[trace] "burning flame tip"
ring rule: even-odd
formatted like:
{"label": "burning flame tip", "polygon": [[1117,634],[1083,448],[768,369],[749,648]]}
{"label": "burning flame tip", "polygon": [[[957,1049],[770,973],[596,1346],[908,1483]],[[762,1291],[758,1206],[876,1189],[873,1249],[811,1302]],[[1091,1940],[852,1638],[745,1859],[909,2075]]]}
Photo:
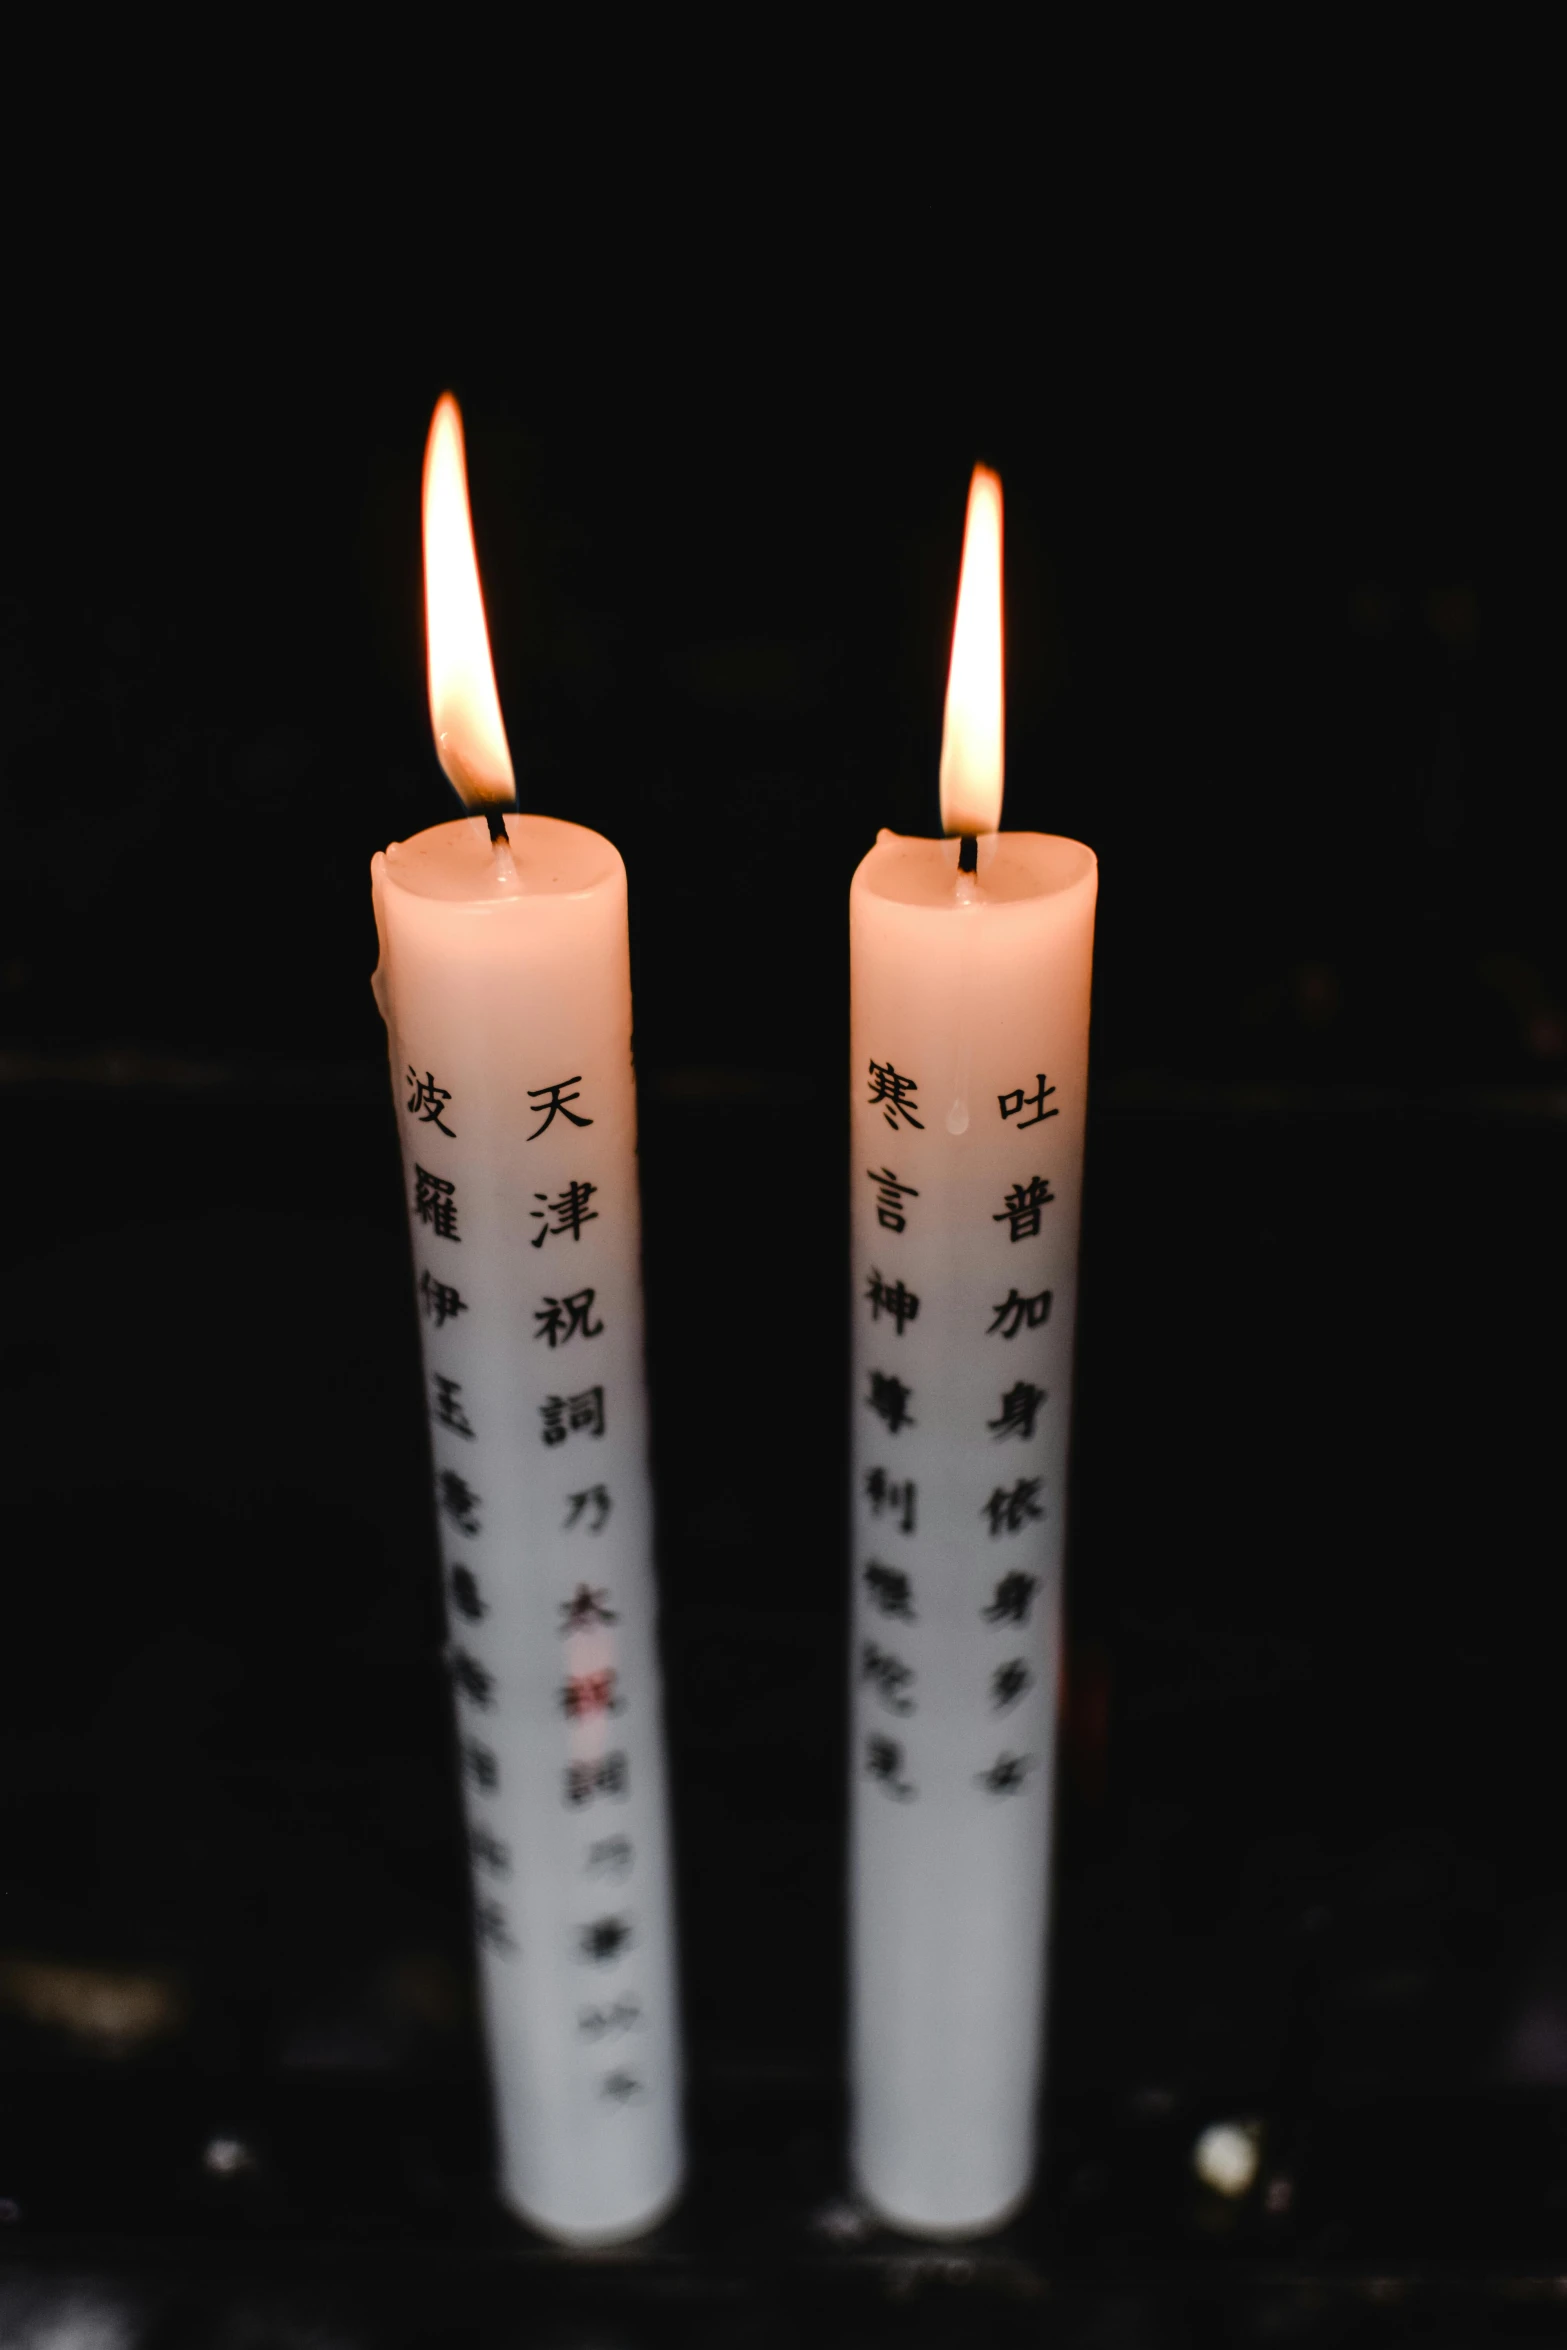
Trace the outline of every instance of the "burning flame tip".
{"label": "burning flame tip", "polygon": [[999,828],[1004,784],[1004,699],[1002,605],[1002,489],[998,474],[977,464],[970,485],[944,723],[940,773],[942,823],[946,833],[975,834]]}
{"label": "burning flame tip", "polygon": [[515,781],[496,688],[472,528],[461,412],[454,395],[445,391],[435,405],[427,441],[422,489],[429,697],[432,726],[441,766],[467,807],[476,811],[489,807],[515,805]]}

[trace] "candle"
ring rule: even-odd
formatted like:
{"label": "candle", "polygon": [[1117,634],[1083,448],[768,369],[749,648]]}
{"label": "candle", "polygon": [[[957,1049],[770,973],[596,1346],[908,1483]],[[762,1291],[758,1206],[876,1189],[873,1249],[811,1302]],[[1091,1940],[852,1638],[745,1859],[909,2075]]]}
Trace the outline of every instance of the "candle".
{"label": "candle", "polygon": [[387,1023],[408,1201],[502,2197],[539,2228],[572,2243],[609,2243],[642,2231],[671,2203],[681,2178],[680,2066],[653,1590],[625,867],[609,841],[574,824],[504,812],[514,796],[472,545],[460,419],[448,396],[433,420],[423,483],[431,716],[443,768],[476,815],[435,826],[375,857],[371,873],[381,952],[375,990]]}
{"label": "candle", "polygon": [[853,2161],[860,2189],[885,2219],[918,2233],[963,2235],[1000,2225],[1028,2192],[1039,2082],[1063,1547],[1096,863],[1087,847],[1051,835],[998,833],[1002,786],[1001,493],[995,476],[977,470],[970,495],[942,753],[942,822],[963,841],[880,836],[855,873],[851,894],[852,1567],[851,1950]]}

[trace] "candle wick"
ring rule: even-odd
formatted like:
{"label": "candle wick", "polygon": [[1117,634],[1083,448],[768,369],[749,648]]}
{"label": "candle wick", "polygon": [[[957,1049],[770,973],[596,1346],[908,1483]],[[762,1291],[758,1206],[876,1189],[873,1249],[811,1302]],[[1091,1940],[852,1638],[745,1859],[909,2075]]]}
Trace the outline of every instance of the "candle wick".
{"label": "candle wick", "polygon": [[977,834],[963,834],[960,838],[958,869],[960,873],[977,874]]}
{"label": "candle wick", "polygon": [[517,886],[517,872],[505,824],[505,810],[489,804],[484,811],[489,830],[495,864],[500,881],[504,887],[513,888]]}

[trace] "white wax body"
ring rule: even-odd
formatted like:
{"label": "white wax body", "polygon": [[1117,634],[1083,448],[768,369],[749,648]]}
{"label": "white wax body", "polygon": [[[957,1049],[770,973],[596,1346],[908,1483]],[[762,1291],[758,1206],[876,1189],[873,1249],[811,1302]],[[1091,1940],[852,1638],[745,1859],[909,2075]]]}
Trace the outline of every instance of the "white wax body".
{"label": "white wax body", "polygon": [[1097,862],[1080,843],[1028,833],[981,837],[976,877],[959,877],[957,843],[882,835],[855,874],[851,895],[852,1508],[851,1983],[852,2158],[861,2192],[888,2221],[918,2233],[964,2235],[1000,2225],[1027,2193],[1033,2168],[1042,2036],[1065,1503]]}
{"label": "white wax body", "polygon": [[619,852],[592,831],[544,818],[509,816],[512,877],[497,860],[483,818],[454,820],[392,847],[371,867],[381,955],[375,986],[388,1026],[407,1189],[503,2198],[531,2223],[572,2243],[614,2242],[650,2226],[679,2191],[681,2077],[653,1581],[626,881]]}

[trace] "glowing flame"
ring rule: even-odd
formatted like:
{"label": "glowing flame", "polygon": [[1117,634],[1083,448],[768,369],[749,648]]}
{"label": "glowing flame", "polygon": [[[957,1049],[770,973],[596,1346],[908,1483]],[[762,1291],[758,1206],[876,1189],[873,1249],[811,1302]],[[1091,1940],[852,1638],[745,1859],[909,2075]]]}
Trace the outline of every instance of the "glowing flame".
{"label": "glowing flame", "polygon": [[976,467],[971,481],[939,768],[942,823],[947,834],[993,832],[1000,824],[1004,774],[1004,702],[1001,582],[1002,570],[1002,492],[999,477],[983,467]]}
{"label": "glowing flame", "polygon": [[514,774],[500,711],[478,573],[468,495],[462,422],[456,400],[447,392],[437,403],[427,440],[422,492],[429,698],[432,726],[441,767],[465,803],[472,809],[515,804]]}

